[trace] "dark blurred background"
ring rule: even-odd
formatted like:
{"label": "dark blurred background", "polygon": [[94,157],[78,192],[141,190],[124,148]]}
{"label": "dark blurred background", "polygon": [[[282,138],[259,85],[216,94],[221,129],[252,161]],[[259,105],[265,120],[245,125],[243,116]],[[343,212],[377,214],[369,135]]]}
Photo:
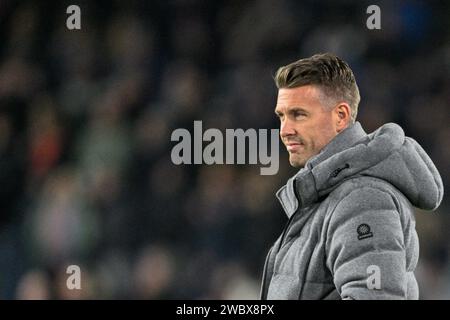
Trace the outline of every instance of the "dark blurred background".
{"label": "dark blurred background", "polygon": [[[280,146],[280,172],[273,176],[260,176],[260,165],[173,165],[170,158],[172,131],[179,127],[193,131],[193,120],[203,120],[203,128],[279,128],[273,113],[277,93],[272,77],[278,67],[315,53],[330,51],[347,61],[354,71],[362,96],[358,119],[369,133],[386,122],[396,122],[428,152],[441,173],[447,191],[450,183],[450,11],[447,1],[289,1],[285,0],[231,1],[162,0],[158,1],[0,1],[0,299],[93,299],[254,299],[258,297],[260,280],[266,252],[283,228],[286,218],[274,194],[296,170],[288,166],[287,152]],[[450,299],[450,239],[449,197],[445,197],[437,212],[416,212],[421,254],[416,274],[422,299]],[[82,290],[66,290],[67,265],[80,265],[82,274]],[[76,3],[81,9],[81,30],[68,30],[66,7]],[[376,3],[381,9],[381,30],[368,30],[366,7]]]}

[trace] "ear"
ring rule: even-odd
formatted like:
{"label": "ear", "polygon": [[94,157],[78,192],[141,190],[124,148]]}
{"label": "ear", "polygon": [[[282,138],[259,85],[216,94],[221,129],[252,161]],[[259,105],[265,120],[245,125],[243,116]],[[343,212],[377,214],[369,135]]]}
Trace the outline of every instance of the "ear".
{"label": "ear", "polygon": [[350,124],[351,120],[351,109],[347,102],[340,102],[334,109],[334,113],[335,117],[334,118],[336,130],[338,133],[345,129]]}

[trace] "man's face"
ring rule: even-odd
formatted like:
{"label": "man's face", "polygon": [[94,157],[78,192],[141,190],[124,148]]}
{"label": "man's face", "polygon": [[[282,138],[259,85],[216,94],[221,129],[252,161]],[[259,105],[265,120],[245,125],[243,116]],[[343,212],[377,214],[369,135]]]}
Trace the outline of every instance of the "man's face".
{"label": "man's face", "polygon": [[280,136],[289,153],[289,161],[292,166],[297,167],[303,167],[309,158],[317,154],[336,136],[338,132],[335,123],[335,119],[336,113],[330,108],[324,105],[321,99],[321,89],[313,85],[306,85],[301,87],[280,89],[278,93],[277,105],[275,111],[280,120]]}

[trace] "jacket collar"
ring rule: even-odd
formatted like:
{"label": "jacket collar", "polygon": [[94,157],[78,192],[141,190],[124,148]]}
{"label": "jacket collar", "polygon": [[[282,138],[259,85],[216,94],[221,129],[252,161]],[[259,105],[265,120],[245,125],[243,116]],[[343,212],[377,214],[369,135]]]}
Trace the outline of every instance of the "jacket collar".
{"label": "jacket collar", "polygon": [[[327,159],[340,152],[354,145],[359,141],[367,137],[366,133],[359,122],[356,122],[337,135],[324,147],[320,153],[309,159],[303,168],[295,175],[289,179],[285,186],[278,190],[276,195],[286,213],[289,218],[300,208],[306,207],[316,202],[319,198],[319,190],[317,189],[316,178],[317,172],[313,169]],[[337,175],[344,168],[335,168],[329,172],[333,177],[333,173]]]}

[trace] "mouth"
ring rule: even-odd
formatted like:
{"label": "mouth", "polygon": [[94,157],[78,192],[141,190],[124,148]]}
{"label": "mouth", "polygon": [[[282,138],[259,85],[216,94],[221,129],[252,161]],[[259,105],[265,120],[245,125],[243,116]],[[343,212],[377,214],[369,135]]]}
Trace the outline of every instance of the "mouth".
{"label": "mouth", "polygon": [[303,144],[298,142],[289,142],[291,143],[286,143],[286,147],[289,152],[293,152],[298,151],[302,146],[303,148]]}

